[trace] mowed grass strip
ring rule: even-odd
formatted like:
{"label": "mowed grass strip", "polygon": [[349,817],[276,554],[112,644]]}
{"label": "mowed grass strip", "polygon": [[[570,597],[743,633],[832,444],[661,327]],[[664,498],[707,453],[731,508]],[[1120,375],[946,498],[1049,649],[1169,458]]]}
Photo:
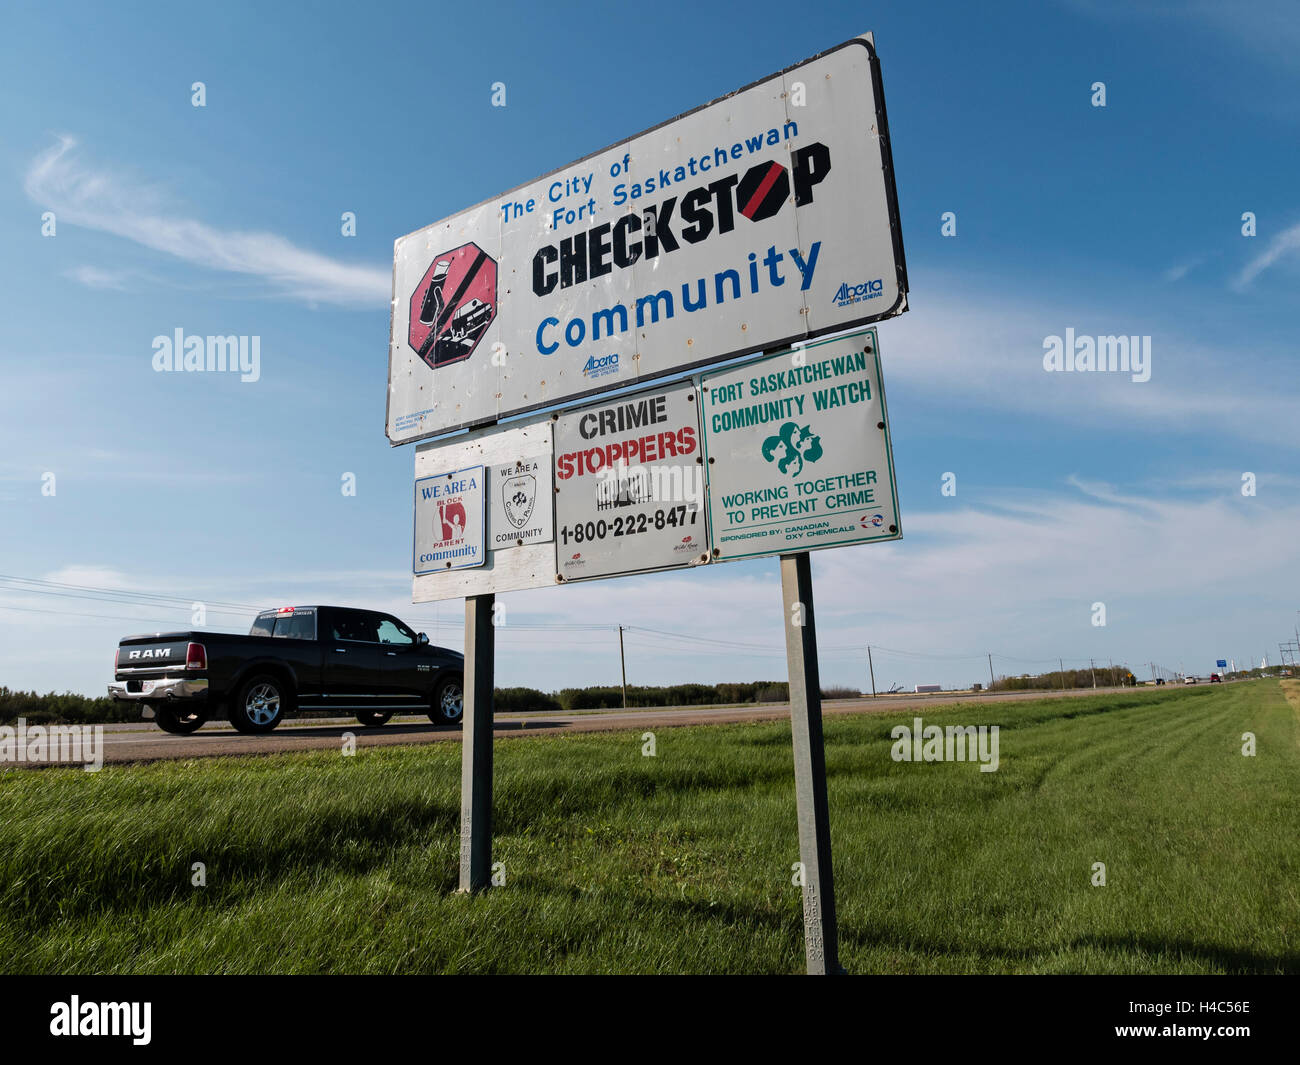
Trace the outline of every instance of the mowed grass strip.
{"label": "mowed grass strip", "polygon": [[[9,972],[799,972],[803,966],[801,895],[790,879],[798,857],[789,726],[766,723],[659,730],[656,757],[644,757],[638,731],[497,741],[495,850],[507,884],[475,899],[458,895],[459,745],[363,749],[353,758],[325,752],[78,770],[13,770],[0,774],[0,969]],[[853,972],[1300,972],[1300,736],[1296,711],[1273,681],[1021,703],[976,702],[916,713],[827,718],[826,738],[842,962]],[[891,759],[891,729],[920,715],[927,724],[999,725],[999,770],[981,774],[978,763],[906,763]],[[206,887],[191,885],[195,862],[205,863]],[[1256,736],[1256,756],[1241,754],[1246,732]],[[1097,862],[1105,863],[1106,886],[1092,886]]]}

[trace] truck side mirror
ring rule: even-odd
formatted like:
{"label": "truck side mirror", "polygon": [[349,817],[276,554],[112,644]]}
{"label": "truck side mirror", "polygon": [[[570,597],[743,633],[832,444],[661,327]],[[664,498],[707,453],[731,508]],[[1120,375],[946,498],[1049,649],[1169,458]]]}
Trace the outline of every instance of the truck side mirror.
{"label": "truck side mirror", "polygon": [[429,639],[426,633],[421,632],[417,634],[417,644],[422,646],[429,645]]}

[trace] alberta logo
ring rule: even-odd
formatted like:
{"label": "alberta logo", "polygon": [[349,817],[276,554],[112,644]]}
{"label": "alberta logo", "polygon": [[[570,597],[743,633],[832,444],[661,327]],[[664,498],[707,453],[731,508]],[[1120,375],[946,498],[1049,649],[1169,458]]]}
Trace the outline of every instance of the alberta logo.
{"label": "alberta logo", "polygon": [[600,357],[593,356],[589,358],[583,369],[584,376],[591,378],[617,373],[619,369],[619,355],[616,353]]}
{"label": "alberta logo", "polygon": [[833,303],[840,308],[868,300],[881,297],[883,293],[883,280],[879,278],[854,285],[843,282],[832,298]]}

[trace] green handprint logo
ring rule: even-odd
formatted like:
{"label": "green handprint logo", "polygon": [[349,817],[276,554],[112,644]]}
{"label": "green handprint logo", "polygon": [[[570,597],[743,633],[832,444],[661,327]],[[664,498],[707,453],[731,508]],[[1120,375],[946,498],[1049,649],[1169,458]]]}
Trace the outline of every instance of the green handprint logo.
{"label": "green handprint logo", "polygon": [[794,422],[786,422],[778,433],[767,438],[762,447],[763,458],[769,462],[776,461],[781,472],[796,478],[802,472],[805,462],[814,463],[820,459],[824,453],[819,435],[815,434],[809,426],[800,427]]}

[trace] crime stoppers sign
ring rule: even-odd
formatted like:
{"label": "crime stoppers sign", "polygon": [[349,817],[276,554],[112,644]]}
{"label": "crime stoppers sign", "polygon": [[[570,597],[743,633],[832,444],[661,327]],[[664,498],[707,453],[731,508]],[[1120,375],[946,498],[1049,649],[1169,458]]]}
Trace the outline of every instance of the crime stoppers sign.
{"label": "crime stoppers sign", "polygon": [[875,330],[803,347],[700,378],[712,548],[719,561],[901,538],[892,456]]}
{"label": "crime stoppers sign", "polygon": [[554,436],[557,581],[567,581],[697,565],[708,561],[703,492],[704,481],[694,383],[688,383],[625,397],[558,416]]}
{"label": "crime stoppers sign", "polygon": [[415,482],[414,574],[424,574],[480,566],[485,562],[485,526],[484,499],[485,471],[483,465],[423,478]]}
{"label": "crime stoppers sign", "polygon": [[397,445],[643,382],[750,352],[768,350],[905,312],[907,283],[878,59],[868,34],[396,241],[386,434]]}

